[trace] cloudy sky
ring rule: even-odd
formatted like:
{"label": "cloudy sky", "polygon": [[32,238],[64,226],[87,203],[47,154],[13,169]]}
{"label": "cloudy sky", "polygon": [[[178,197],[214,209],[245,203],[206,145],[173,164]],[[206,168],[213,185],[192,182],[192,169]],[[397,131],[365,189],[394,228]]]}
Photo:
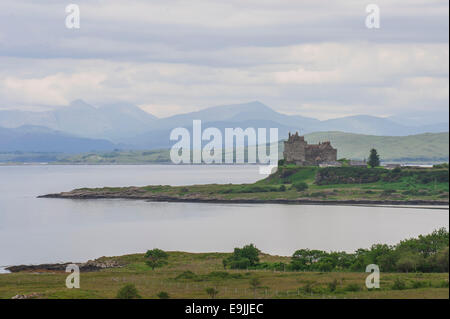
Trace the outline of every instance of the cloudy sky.
{"label": "cloudy sky", "polygon": [[[40,110],[63,106],[76,99],[82,99],[96,106],[121,101],[135,104],[158,117],[193,111],[210,106],[258,100],[283,113],[304,115],[322,119],[357,114],[384,116],[429,112],[438,116],[448,113],[449,93],[449,33],[448,0],[374,0],[366,2],[359,0],[332,1],[302,0],[191,0],[183,1],[161,0],[127,0],[51,1],[1,0],[0,5],[0,109]],[[67,29],[65,7],[70,3],[79,4],[81,29]],[[366,6],[371,2],[380,7],[380,29],[369,29],[365,26]]]}

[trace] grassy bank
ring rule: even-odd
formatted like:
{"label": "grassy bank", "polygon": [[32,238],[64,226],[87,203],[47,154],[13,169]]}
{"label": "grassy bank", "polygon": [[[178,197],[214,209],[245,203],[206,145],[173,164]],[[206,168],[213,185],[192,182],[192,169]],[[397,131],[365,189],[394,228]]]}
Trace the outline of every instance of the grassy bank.
{"label": "grassy bank", "polygon": [[[80,289],[67,289],[65,285],[66,273],[17,273],[0,275],[0,298],[10,298],[15,295],[37,293],[39,298],[115,298],[119,289],[129,283],[134,284],[142,298],[156,298],[161,291],[167,292],[171,298],[210,298],[205,289],[211,287],[218,290],[217,298],[389,298],[449,298],[448,273],[381,273],[380,289],[368,290],[365,286],[365,279],[368,274],[359,272],[306,272],[255,270],[223,270],[222,260],[232,254],[218,253],[202,253],[168,252],[168,265],[153,270],[145,264],[144,254],[135,254],[109,258],[120,262],[123,267],[81,274]],[[280,257],[261,254],[260,258],[261,262],[288,262],[290,257]],[[257,288],[250,287],[252,278],[257,278],[260,283]]]}

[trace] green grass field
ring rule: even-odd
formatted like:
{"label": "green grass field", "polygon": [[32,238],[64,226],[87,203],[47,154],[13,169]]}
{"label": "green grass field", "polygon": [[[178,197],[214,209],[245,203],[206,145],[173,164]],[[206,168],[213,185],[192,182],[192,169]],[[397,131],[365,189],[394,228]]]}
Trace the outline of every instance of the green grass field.
{"label": "green grass field", "polygon": [[[81,273],[80,289],[69,289],[65,287],[66,273],[16,273],[0,275],[0,298],[10,298],[15,295],[37,293],[39,298],[115,298],[118,290],[126,284],[133,283],[143,298],[158,298],[157,294],[162,291],[167,292],[171,298],[209,298],[205,288],[212,287],[219,291],[217,298],[364,298],[449,298],[448,274],[444,273],[394,273],[381,274],[380,289],[368,290],[365,286],[365,279],[368,273],[335,272],[322,273],[318,272],[295,272],[252,270],[223,270],[222,259],[231,254],[219,253],[201,253],[169,252],[168,265],[153,270],[145,264],[143,253],[109,258],[119,261],[124,267]],[[261,254],[260,258],[262,262],[288,262],[289,258]],[[251,278],[259,278],[260,286],[255,289],[251,288],[250,283]],[[404,289],[398,290],[394,284],[397,279],[405,284]],[[336,286],[332,288],[334,282]]]}

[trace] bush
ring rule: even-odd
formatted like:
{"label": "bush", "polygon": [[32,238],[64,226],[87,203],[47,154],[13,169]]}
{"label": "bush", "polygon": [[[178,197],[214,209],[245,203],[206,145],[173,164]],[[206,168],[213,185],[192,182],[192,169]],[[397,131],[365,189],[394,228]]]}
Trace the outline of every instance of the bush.
{"label": "bush", "polygon": [[286,186],[285,185],[281,185],[279,188],[279,191],[283,192],[286,191]]}
{"label": "bush", "polygon": [[237,258],[239,259],[234,259],[230,261],[228,265],[229,265],[231,269],[246,269],[250,267],[251,266],[250,261],[248,258]]}
{"label": "bush", "polygon": [[241,273],[239,273],[231,274],[225,271],[214,271],[205,276],[209,279],[212,280],[223,279],[221,280],[228,279],[240,279],[243,277]]}
{"label": "bush", "polygon": [[141,298],[136,288],[133,284],[128,284],[124,286],[118,291],[116,298],[119,299],[137,299]]}
{"label": "bush", "polygon": [[405,281],[399,278],[396,278],[392,287],[393,290],[402,290],[406,289],[406,285]]}
{"label": "bush", "polygon": [[167,292],[163,291],[162,291],[158,293],[157,296],[160,299],[169,299],[170,297],[170,296]]}
{"label": "bush", "polygon": [[304,284],[306,285],[302,287],[302,290],[306,293],[311,293],[309,294],[313,293],[313,288],[314,282],[309,281]]}
{"label": "bush", "polygon": [[360,291],[361,289],[361,288],[358,284],[354,283],[352,283],[350,284],[345,287],[345,291],[354,292]]}
{"label": "bush", "polygon": [[442,280],[439,284],[439,288],[449,288],[449,280]]}
{"label": "bush", "polygon": [[328,288],[329,291],[332,292],[336,291],[338,283],[337,279],[335,279],[331,282],[330,282],[327,284]]}
{"label": "bush", "polygon": [[192,280],[197,279],[197,275],[191,271],[185,271],[179,275],[174,279],[176,280]]}
{"label": "bush", "polygon": [[304,191],[308,189],[308,185],[304,182],[296,182],[291,185],[296,189],[296,190],[300,192],[300,191]]}
{"label": "bush", "polygon": [[214,299],[215,297],[219,292],[217,289],[213,288],[206,288],[205,290],[207,294],[212,298],[210,299]]}
{"label": "bush", "polygon": [[430,282],[426,281],[413,281],[411,286],[412,286],[413,289],[423,288],[428,287],[430,286]]}
{"label": "bush", "polygon": [[386,189],[382,191],[381,196],[388,196],[394,193],[396,193],[396,190],[394,189]]}

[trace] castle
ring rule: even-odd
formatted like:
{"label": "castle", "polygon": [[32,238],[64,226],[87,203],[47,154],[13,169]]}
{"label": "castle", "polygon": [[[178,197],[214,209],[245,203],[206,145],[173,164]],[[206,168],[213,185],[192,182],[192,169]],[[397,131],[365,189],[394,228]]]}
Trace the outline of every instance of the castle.
{"label": "castle", "polygon": [[299,136],[297,131],[295,134],[289,133],[289,137],[287,141],[284,142],[284,150],[283,155],[286,163],[293,163],[297,165],[306,166],[311,166],[326,163],[337,162],[337,149],[332,147],[329,141],[317,144],[313,144],[309,145],[304,139],[304,136]]}

